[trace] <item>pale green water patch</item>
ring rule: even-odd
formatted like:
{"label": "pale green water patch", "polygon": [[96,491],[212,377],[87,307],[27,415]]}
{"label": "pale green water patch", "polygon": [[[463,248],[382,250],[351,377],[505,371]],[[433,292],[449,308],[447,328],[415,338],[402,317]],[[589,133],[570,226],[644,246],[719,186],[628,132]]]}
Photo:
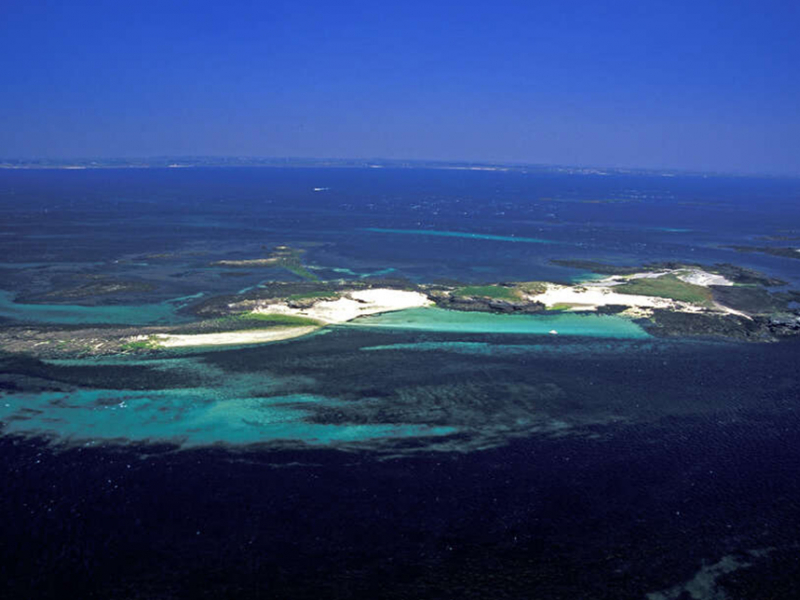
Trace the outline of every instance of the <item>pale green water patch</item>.
{"label": "pale green water patch", "polygon": [[172,300],[160,303],[137,305],[92,306],[45,304],[21,304],[13,302],[14,294],[0,289],[0,317],[29,322],[79,325],[102,324],[118,324],[139,325],[159,323],[176,323],[185,321],[189,319],[178,315]]}
{"label": "pale green water patch", "polygon": [[376,271],[364,273],[359,275],[360,278],[376,277],[380,277],[386,275],[396,272],[396,269],[392,267],[387,267],[389,268],[380,269]]}
{"label": "pale green water patch", "polygon": [[662,227],[654,227],[653,230],[660,231],[668,233],[690,233],[694,231],[691,229],[682,228]]}
{"label": "pale green water patch", "polygon": [[352,275],[353,276],[358,276],[358,273],[349,268],[343,267],[333,267],[329,268],[319,267],[309,267],[312,269],[316,269],[329,270],[336,273]]}
{"label": "pale green water patch", "polygon": [[409,235],[416,235],[465,238],[469,239],[514,242],[542,244],[560,244],[560,242],[538,238],[485,234],[440,230],[393,229],[381,228],[364,228],[361,230],[377,233],[383,233]]}
{"label": "pale green water patch", "polygon": [[194,300],[201,298],[205,295],[205,292],[201,291],[194,294],[183,296],[165,301],[167,303],[176,305],[179,309],[189,305]]}
{"label": "pale green water patch", "polygon": [[268,279],[259,282],[253,285],[247,286],[241,289],[236,292],[237,295],[241,295],[249,292],[257,288],[263,288],[267,283],[272,281]]}
{"label": "pale green water patch", "polygon": [[354,443],[386,438],[438,436],[454,433],[456,428],[408,424],[322,424],[309,421],[314,412],[307,407],[315,405],[334,406],[338,401],[328,398],[303,394],[265,397],[227,397],[208,387],[143,392],[130,390],[82,389],[67,393],[51,392],[14,394],[0,400],[0,420],[5,424],[4,433],[44,436],[71,443],[120,441],[133,442],[172,442],[186,447],[219,444],[248,444],[287,441],[315,445],[336,443]]}
{"label": "pale green water patch", "polygon": [[372,277],[378,277],[390,274],[397,271],[394,267],[389,267],[373,271],[358,272],[346,267],[334,267],[312,266],[308,266],[308,270],[319,271],[330,271],[334,273],[350,275],[362,279]]}
{"label": "pale green water patch", "polygon": [[196,358],[144,359],[133,357],[96,357],[88,359],[69,359],[45,361],[56,366],[136,366],[149,368],[155,377],[159,371],[176,372],[193,383],[191,387],[158,390],[94,389],[16,393],[0,397],[0,419],[4,433],[41,436],[68,443],[107,442],[170,442],[186,447],[219,444],[248,444],[285,442],[315,445],[368,442],[386,439],[448,435],[458,430],[454,427],[407,423],[381,423],[367,424],[314,422],[317,408],[334,408],[344,405],[341,400],[317,394],[290,391],[314,386],[313,380],[302,376],[280,377],[267,372],[231,373],[222,371]]}
{"label": "pale green water patch", "polygon": [[524,334],[545,335],[555,331],[558,335],[636,339],[650,336],[638,325],[627,319],[615,316],[601,315],[558,314],[554,315],[512,315],[477,312],[467,312],[448,310],[437,308],[418,308],[365,317],[344,325],[346,327],[362,327],[441,332],[465,333]]}
{"label": "pale green water patch", "polygon": [[532,354],[562,356],[583,356],[587,354],[617,355],[635,351],[640,353],[648,349],[640,343],[636,343],[635,348],[631,343],[615,341],[613,342],[587,342],[563,344],[496,344],[485,342],[456,342],[452,341],[434,342],[404,343],[362,347],[361,351],[407,351],[430,352],[447,352],[468,355],[493,356],[508,356]]}
{"label": "pale green water patch", "polygon": [[569,279],[572,284],[576,284],[594,282],[603,280],[609,278],[609,275],[599,274],[587,271],[583,271],[583,272],[570,276]]}

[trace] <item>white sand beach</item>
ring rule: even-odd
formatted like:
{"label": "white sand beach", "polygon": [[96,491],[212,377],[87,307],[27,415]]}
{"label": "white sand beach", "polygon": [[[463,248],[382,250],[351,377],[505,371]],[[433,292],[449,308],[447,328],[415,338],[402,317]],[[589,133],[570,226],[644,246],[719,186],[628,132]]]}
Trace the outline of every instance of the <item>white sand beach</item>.
{"label": "white sand beach", "polygon": [[256,344],[279,341],[298,337],[312,333],[320,328],[311,325],[302,327],[288,327],[234,331],[230,332],[188,335],[170,334],[157,334],[154,341],[161,347],[170,348],[204,346],[214,346]]}
{"label": "white sand beach", "polygon": [[325,300],[317,302],[310,308],[292,308],[285,303],[269,304],[256,307],[252,312],[266,314],[282,314],[306,317],[328,324],[343,323],[362,316],[428,306],[432,306],[433,302],[424,294],[418,292],[381,288],[354,291],[346,293],[336,300]]}
{"label": "white sand beach", "polygon": [[202,334],[157,334],[151,338],[147,336],[137,336],[129,341],[142,341],[151,340],[163,348],[171,348],[205,346],[220,346],[267,343],[300,337],[318,330],[325,325],[343,323],[362,316],[434,305],[425,294],[415,292],[382,288],[353,291],[345,293],[337,300],[320,300],[309,308],[292,308],[286,302],[256,306],[252,312],[259,314],[275,314],[305,317],[318,321],[320,325],[311,325],[242,330],[226,332]]}
{"label": "white sand beach", "polygon": [[613,291],[613,287],[596,285],[588,286],[565,286],[548,283],[546,291],[540,294],[527,296],[531,300],[541,302],[548,307],[559,305],[570,305],[567,310],[586,311],[596,310],[598,307],[610,305],[624,305],[637,308],[664,308],[675,309],[684,308],[688,310],[692,310],[692,305],[664,298],[649,296],[624,294]]}
{"label": "white sand beach", "polygon": [[688,283],[704,286],[714,285],[719,286],[733,286],[734,283],[721,275],[713,274],[697,269],[686,272],[676,274],[679,280],[680,279]]}
{"label": "white sand beach", "polygon": [[714,302],[707,306],[671,299],[653,296],[625,294],[614,291],[614,287],[619,286],[636,279],[653,279],[668,275],[673,275],[684,282],[704,287],[712,285],[723,286],[731,286],[735,284],[721,275],[706,272],[701,269],[678,269],[655,272],[647,272],[621,276],[613,276],[572,286],[567,286],[549,283],[545,292],[527,297],[528,299],[542,302],[548,307],[559,306],[565,310],[576,311],[593,311],[603,306],[614,305],[623,305],[629,307],[623,314],[633,318],[647,317],[655,309],[668,309],[673,311],[694,313],[707,310],[712,307],[719,312],[751,318],[746,314]]}
{"label": "white sand beach", "polygon": [[673,275],[678,279],[691,284],[707,287],[711,285],[722,286],[732,286],[735,284],[722,275],[707,272],[701,269],[678,269],[674,270],[666,270],[654,272],[646,272],[620,276],[613,276],[602,279],[586,282],[582,285],[588,286],[611,287],[624,284],[632,280],[641,279],[651,279],[658,278],[665,275]]}

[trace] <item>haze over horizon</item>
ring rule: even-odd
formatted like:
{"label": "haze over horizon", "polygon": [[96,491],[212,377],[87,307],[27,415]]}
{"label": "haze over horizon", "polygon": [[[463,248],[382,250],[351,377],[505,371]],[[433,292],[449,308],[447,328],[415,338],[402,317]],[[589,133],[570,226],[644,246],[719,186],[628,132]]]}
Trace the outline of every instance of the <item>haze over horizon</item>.
{"label": "haze over horizon", "polygon": [[331,5],[320,2],[157,2],[146,0],[133,7],[102,1],[69,3],[9,0],[0,7],[0,52],[11,59],[0,64],[4,92],[0,97],[0,158],[50,158],[168,156],[278,156],[493,162],[800,175],[800,79],[794,74],[800,61],[800,5],[784,1],[616,2],[612,7],[582,0],[571,4],[516,2],[461,4],[458,9],[413,0],[396,6],[357,1]]}

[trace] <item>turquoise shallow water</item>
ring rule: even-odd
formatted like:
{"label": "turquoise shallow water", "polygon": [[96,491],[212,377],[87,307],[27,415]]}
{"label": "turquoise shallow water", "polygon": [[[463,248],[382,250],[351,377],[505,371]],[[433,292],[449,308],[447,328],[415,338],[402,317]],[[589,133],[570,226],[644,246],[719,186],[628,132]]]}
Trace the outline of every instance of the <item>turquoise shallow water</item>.
{"label": "turquoise shallow water", "polygon": [[437,436],[455,432],[456,428],[406,424],[350,424],[338,425],[310,423],[303,419],[311,414],[301,407],[309,403],[333,405],[335,401],[323,397],[298,395],[259,397],[220,398],[217,393],[201,388],[189,388],[178,390],[145,392],[101,389],[83,389],[68,393],[48,392],[37,394],[20,394],[5,398],[0,406],[0,419],[6,423],[5,433],[40,435],[68,442],[103,442],[112,441],[135,442],[174,442],[185,447],[219,444],[248,444],[286,441],[317,445],[409,437]]}
{"label": "turquoise shallow water", "polygon": [[394,312],[362,318],[347,324],[346,327],[363,327],[440,332],[466,333],[517,334],[548,334],[554,330],[560,335],[633,339],[650,337],[641,327],[629,320],[620,317],[605,315],[584,315],[565,313],[550,315],[510,315],[479,312],[466,312],[446,310],[437,308],[422,308]]}
{"label": "turquoise shallow water", "polygon": [[538,238],[475,233],[443,230],[394,229],[386,228],[365,228],[364,231],[379,233],[432,236],[443,237],[453,237],[480,240],[502,241],[526,243],[547,244],[558,244],[561,242]]}
{"label": "turquoise shallow water", "polygon": [[[223,368],[208,357],[170,353],[155,357],[121,356],[44,361],[55,369],[121,369],[115,381],[130,381],[113,390],[105,379],[92,380],[95,387],[66,387],[61,391],[44,390],[12,393],[0,399],[0,417],[5,433],[44,436],[63,443],[136,442],[171,442],[186,447],[225,444],[287,443],[307,445],[371,444],[400,439],[429,438],[432,443],[456,433],[476,436],[489,446],[519,431],[559,431],[566,426],[539,410],[517,412],[498,408],[494,428],[476,428],[470,407],[483,405],[488,393],[508,394],[493,385],[489,389],[449,382],[385,389],[381,395],[364,389],[361,381],[326,379],[335,376],[328,366],[317,372],[315,367],[337,359],[337,352],[305,359],[265,348],[264,363],[256,361],[247,370]],[[369,317],[327,331],[354,334],[360,329],[372,340],[370,329],[416,330],[447,333],[532,334],[532,343],[520,345],[461,341],[421,341],[360,347],[380,362],[381,351],[451,353],[492,357],[526,354],[581,356],[591,352],[623,354],[647,334],[632,322],[613,316],[549,315],[505,315],[458,312],[427,307]],[[526,397],[547,401],[557,388],[538,383],[520,393]],[[567,336],[594,337],[568,343],[552,344],[552,328]],[[280,376],[268,366],[275,360],[288,362]],[[66,315],[75,318],[75,308],[93,312],[98,308],[68,307]],[[448,406],[445,419],[429,406]],[[125,379],[131,368],[141,370],[137,380]],[[55,372],[56,381],[62,381],[63,371]],[[293,373],[295,361],[302,371]],[[360,366],[370,362],[358,359]]]}
{"label": "turquoise shallow water", "polygon": [[384,351],[445,352],[458,354],[496,357],[501,356],[512,356],[532,354],[549,355],[564,357],[576,356],[581,357],[586,356],[590,352],[602,353],[604,357],[614,354],[618,355],[630,352],[645,352],[648,348],[639,343],[634,347],[623,342],[582,341],[568,344],[498,344],[483,342],[467,342],[451,341],[406,343],[390,344],[364,347],[360,350],[369,352]]}
{"label": "turquoise shallow water", "polygon": [[[6,433],[41,435],[69,443],[110,442],[173,442],[187,447],[218,444],[295,443],[311,445],[353,444],[405,438],[437,438],[469,430],[472,422],[417,422],[412,406],[432,393],[434,403],[450,397],[448,389],[425,388],[419,393],[401,390],[395,400],[402,409],[392,422],[371,422],[374,400],[353,405],[347,388],[333,391],[310,376],[278,376],[266,368],[247,372],[222,370],[202,358],[175,354],[149,358],[126,356],[46,361],[55,368],[135,368],[147,370],[146,388],[163,375],[187,382],[179,388],[153,389],[108,389],[106,382],[94,387],[12,393],[0,399],[0,417]],[[428,351],[491,356],[537,353],[568,355],[586,354],[588,345],[601,352],[619,350],[611,338],[633,340],[649,337],[638,325],[615,316],[561,314],[547,315],[505,315],[423,308],[372,316],[344,325],[339,329],[384,329],[473,334],[527,334],[551,337],[551,329],[562,335],[596,338],[565,345],[540,344],[512,345],[466,342],[425,342],[367,346],[363,350]],[[0,294],[0,314],[56,323],[152,322],[175,318],[175,306],[195,296],[188,296],[157,305],[96,307],[13,304],[9,293]],[[351,416],[322,423],[315,417],[338,414]],[[499,427],[531,427],[527,415],[524,422]],[[453,391],[459,397],[470,390]],[[553,429],[550,421],[541,427]]]}
{"label": "turquoise shallow water", "polygon": [[[29,322],[80,325],[103,324],[119,324],[138,325],[160,323],[174,323],[187,320],[176,313],[177,301],[138,305],[93,306],[42,304],[20,304],[13,302],[14,294],[0,289],[0,317]],[[189,296],[179,300],[185,300],[195,296]]]}
{"label": "turquoise shallow water", "polygon": [[313,407],[336,407],[342,401],[315,394],[293,393],[289,390],[308,383],[296,378],[283,378],[264,373],[224,373],[193,358],[146,360],[115,357],[106,359],[50,361],[53,365],[68,366],[140,366],[179,373],[195,381],[196,387],[156,390],[94,389],[84,388],[61,392],[17,393],[0,398],[0,419],[5,425],[5,433],[47,436],[60,442],[77,443],[119,441],[124,442],[173,442],[185,447],[219,444],[243,444],[289,442],[318,445],[411,437],[441,436],[456,432],[456,428],[418,424],[322,424],[309,421]]}

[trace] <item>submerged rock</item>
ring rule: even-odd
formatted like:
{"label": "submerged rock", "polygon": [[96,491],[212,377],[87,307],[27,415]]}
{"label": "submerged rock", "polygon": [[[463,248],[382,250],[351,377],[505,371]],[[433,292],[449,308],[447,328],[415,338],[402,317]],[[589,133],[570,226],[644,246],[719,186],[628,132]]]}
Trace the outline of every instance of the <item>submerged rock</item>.
{"label": "submerged rock", "polygon": [[800,316],[794,314],[777,316],[756,316],[751,318],[737,315],[725,315],[710,313],[685,313],[656,309],[650,319],[640,321],[640,325],[650,334],[659,337],[713,337],[752,342],[773,342],[788,337],[800,335]]}
{"label": "submerged rock", "polygon": [[512,314],[530,314],[545,311],[546,307],[543,303],[535,301],[514,301],[477,297],[469,297],[430,293],[429,296],[439,307],[454,310],[467,311],[488,312]]}

